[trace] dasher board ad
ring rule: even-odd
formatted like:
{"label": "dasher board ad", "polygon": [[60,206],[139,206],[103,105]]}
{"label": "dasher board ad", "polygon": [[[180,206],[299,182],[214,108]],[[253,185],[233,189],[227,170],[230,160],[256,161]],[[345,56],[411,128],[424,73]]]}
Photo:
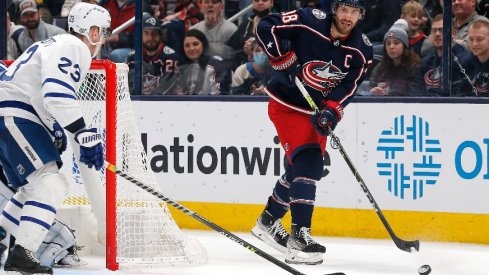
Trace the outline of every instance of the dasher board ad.
{"label": "dasher board ad", "polygon": [[[479,118],[487,117],[489,106],[483,104],[409,103],[351,103],[345,110],[345,114],[335,131],[347,153],[376,200],[382,209],[489,214],[487,199],[489,192],[489,129]],[[150,166],[164,192],[176,200],[202,202],[215,202],[249,204],[264,204],[277,179],[285,170],[284,154],[273,126],[268,117],[266,102],[217,102],[135,101],[134,105],[138,124],[144,146],[147,152]],[[328,140],[324,163],[323,178],[317,185],[316,205],[320,207],[371,209],[369,202],[355,177],[334,144]]]}

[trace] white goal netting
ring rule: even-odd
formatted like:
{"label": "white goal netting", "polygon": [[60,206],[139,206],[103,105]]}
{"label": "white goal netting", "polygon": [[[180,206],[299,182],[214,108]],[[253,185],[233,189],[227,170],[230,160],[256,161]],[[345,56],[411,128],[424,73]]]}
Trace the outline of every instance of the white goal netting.
{"label": "white goal netting", "polygon": [[[98,224],[99,231],[107,228],[106,234],[99,232],[98,240],[108,246],[106,258],[109,266],[111,261],[121,265],[150,264],[202,263],[206,261],[206,252],[197,241],[184,235],[171,216],[165,203],[123,178],[106,174],[105,170],[98,172],[78,163],[72,151],[63,153],[64,171],[72,182],[70,193],[63,203],[64,209],[83,208],[91,208]],[[100,62],[93,65],[77,96],[83,109],[87,128],[95,127],[104,136],[106,156],[107,160],[112,161],[121,171],[154,188],[159,189],[152,171],[148,169],[146,154],[141,142],[141,138],[134,115],[127,82],[128,69],[125,64],[105,63],[116,67],[115,73],[116,79],[114,88],[107,84],[115,72],[108,72],[101,66],[97,66]],[[106,127],[106,119],[115,123],[115,128]],[[115,89],[116,95],[114,99],[110,98],[110,89]],[[112,251],[116,251],[115,259],[108,259],[113,255]],[[115,214],[110,213],[115,206]],[[109,148],[115,146],[115,152]],[[114,160],[109,159],[115,154]],[[110,106],[114,106],[114,113]]]}

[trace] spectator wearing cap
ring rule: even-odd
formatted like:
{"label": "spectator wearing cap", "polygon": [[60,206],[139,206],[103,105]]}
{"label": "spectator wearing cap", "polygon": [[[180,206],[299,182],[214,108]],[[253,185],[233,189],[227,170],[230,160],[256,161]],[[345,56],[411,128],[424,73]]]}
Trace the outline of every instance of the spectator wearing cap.
{"label": "spectator wearing cap", "polygon": [[[444,89],[442,86],[442,70],[441,66],[443,55],[443,14],[438,14],[433,19],[431,26],[430,37],[431,44],[434,50],[422,59],[421,63],[417,71],[415,80],[411,84],[411,90],[416,93],[422,93],[426,96],[451,96],[449,89]],[[451,69],[451,84],[452,94],[454,95],[462,81],[463,74],[459,65],[461,61],[468,55],[468,51],[461,45],[453,42],[451,49],[454,57]],[[452,35],[454,35],[456,31],[455,27],[452,23]]]}
{"label": "spectator wearing cap", "polygon": [[414,79],[416,66],[420,63],[420,59],[413,51],[409,49],[409,42],[407,32],[403,29],[395,26],[390,28],[384,37],[384,55],[382,61],[375,66],[370,77],[369,88],[371,94],[377,96],[400,96],[417,95],[410,93],[410,82]]}
{"label": "spectator wearing cap", "polygon": [[34,0],[24,0],[19,3],[20,19],[21,23],[25,26],[25,30],[20,33],[18,37],[12,37],[16,45],[18,52],[21,54],[35,42],[47,39],[56,35],[66,33],[65,30],[53,25],[44,22],[41,18],[41,14],[38,8],[38,3]]}
{"label": "spectator wearing cap", "polygon": [[[126,62],[129,54],[134,49],[134,34],[135,26],[133,25],[118,33],[111,36],[109,41],[105,44],[110,48],[110,59],[114,62]],[[111,28],[114,30],[121,25],[135,16],[135,0],[101,0],[98,4],[108,10],[111,17]],[[151,8],[147,1],[142,1],[143,8],[143,12],[151,12]],[[106,52],[102,53],[103,57],[106,57]]]}
{"label": "spectator wearing cap", "polygon": [[216,55],[221,57],[228,62],[232,59],[232,49],[226,43],[231,37],[237,29],[236,25],[229,21],[223,18],[223,12],[224,6],[222,0],[202,0],[201,4],[202,12],[204,15],[204,20],[189,28],[198,30],[204,33],[209,43],[209,55],[211,56]]}
{"label": "spectator wearing cap", "polygon": [[[142,67],[143,85],[141,93],[145,95],[156,94],[167,94],[174,84],[176,77],[178,65],[178,54],[171,48],[162,41],[162,32],[159,21],[147,13],[143,13],[143,58]],[[129,55],[127,61],[129,68],[129,82],[131,93],[133,90],[135,58],[135,53],[133,50]]]}

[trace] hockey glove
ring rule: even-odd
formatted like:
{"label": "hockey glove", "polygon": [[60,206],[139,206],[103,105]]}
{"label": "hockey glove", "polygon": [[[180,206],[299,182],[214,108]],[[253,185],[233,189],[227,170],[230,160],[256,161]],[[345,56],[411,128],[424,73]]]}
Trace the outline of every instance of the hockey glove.
{"label": "hockey glove", "polygon": [[296,55],[293,51],[289,51],[289,52],[270,61],[271,66],[276,70],[280,71],[284,71],[287,73],[289,82],[288,85],[291,86],[295,86],[295,77],[302,72],[302,67],[300,63],[299,63]]}
{"label": "hockey glove", "polygon": [[319,113],[312,115],[312,121],[313,125],[320,135],[327,136],[329,135],[329,129],[334,130],[337,124],[341,120],[343,113],[343,107],[336,102],[332,101],[327,101],[325,106]]}
{"label": "hockey glove", "polygon": [[51,133],[54,138],[54,144],[56,147],[60,155],[61,154],[67,149],[67,138],[63,129],[58,122],[55,122],[53,125],[53,130]]}
{"label": "hockey glove", "polygon": [[100,170],[103,166],[104,162],[103,147],[101,143],[102,142],[102,138],[95,128],[89,129],[83,129],[79,131],[75,134],[75,141],[80,144],[80,162],[84,163],[90,168],[95,167],[96,170]]}

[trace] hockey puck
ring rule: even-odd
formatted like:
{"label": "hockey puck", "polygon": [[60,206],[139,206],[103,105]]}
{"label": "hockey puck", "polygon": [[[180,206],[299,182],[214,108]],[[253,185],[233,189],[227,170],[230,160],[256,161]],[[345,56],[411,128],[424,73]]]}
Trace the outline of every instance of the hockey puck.
{"label": "hockey puck", "polygon": [[426,275],[430,274],[431,270],[431,267],[428,265],[423,265],[418,269],[418,273],[421,275]]}

